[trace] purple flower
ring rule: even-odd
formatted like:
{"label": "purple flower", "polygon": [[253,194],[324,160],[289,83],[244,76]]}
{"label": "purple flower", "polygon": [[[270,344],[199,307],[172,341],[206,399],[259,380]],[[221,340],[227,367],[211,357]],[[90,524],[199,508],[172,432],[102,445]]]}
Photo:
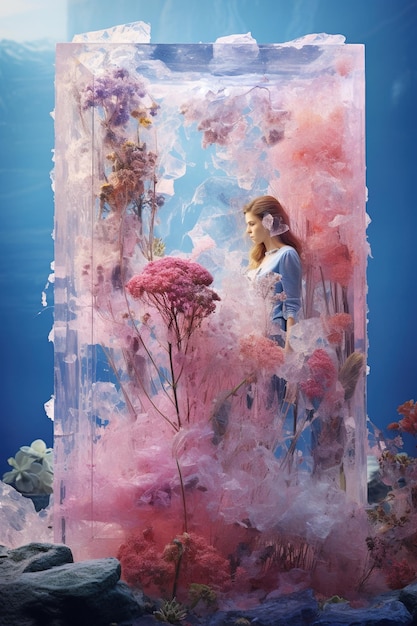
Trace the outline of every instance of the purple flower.
{"label": "purple flower", "polygon": [[[102,107],[104,111],[106,124],[115,127],[124,127],[128,122],[133,110],[137,108],[143,108],[143,100],[147,95],[143,82],[136,77],[131,77],[126,69],[118,68],[103,76],[96,77],[93,83],[87,86],[81,94],[81,104],[83,111],[93,107]],[[158,108],[157,103],[151,103],[149,114],[154,116]]]}

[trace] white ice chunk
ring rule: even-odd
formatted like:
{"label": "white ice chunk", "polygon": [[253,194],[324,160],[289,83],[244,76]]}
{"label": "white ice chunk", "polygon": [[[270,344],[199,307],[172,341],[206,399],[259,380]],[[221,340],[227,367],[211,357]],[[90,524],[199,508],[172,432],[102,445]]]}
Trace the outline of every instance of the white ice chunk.
{"label": "white ice chunk", "polygon": [[47,416],[52,421],[54,421],[54,410],[55,396],[51,394],[51,398],[48,401],[44,403],[44,409]]}
{"label": "white ice chunk", "polygon": [[150,25],[144,22],[138,21],[131,23],[120,25],[105,29],[74,35],[72,42],[75,43],[138,43],[143,44],[150,43]]}

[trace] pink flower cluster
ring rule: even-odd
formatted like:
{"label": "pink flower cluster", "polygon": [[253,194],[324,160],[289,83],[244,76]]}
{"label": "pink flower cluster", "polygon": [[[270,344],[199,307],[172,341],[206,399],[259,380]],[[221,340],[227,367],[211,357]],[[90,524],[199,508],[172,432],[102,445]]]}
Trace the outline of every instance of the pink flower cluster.
{"label": "pink flower cluster", "polygon": [[386,578],[389,588],[394,590],[402,588],[416,581],[416,570],[408,563],[407,559],[402,559],[404,560],[391,562],[389,568],[386,568]]}
{"label": "pink flower cluster", "polygon": [[178,547],[181,546],[182,556],[180,577],[181,584],[188,589],[191,583],[204,584],[217,589],[227,590],[231,585],[230,563],[228,559],[223,556],[209,543],[205,537],[192,532],[186,532],[181,535],[176,537],[175,541],[165,546],[162,558],[168,562],[178,561]]}
{"label": "pink flower cluster", "polygon": [[342,287],[347,287],[351,281],[353,270],[353,264],[352,255],[348,247],[345,244],[339,243],[323,251],[321,259],[324,273],[329,280],[339,283]]}
{"label": "pink flower cluster", "polygon": [[256,294],[264,300],[271,302],[277,301],[279,300],[283,301],[286,299],[286,295],[284,292],[276,293],[275,291],[277,283],[282,280],[282,276],[275,272],[270,272],[258,277],[254,283],[254,287]]}
{"label": "pink flower cluster", "polygon": [[251,372],[261,370],[268,372],[274,372],[283,364],[285,354],[283,348],[278,345],[275,341],[264,336],[251,334],[247,336],[242,337],[240,341],[240,355],[246,360]]}
{"label": "pink flower cluster", "polygon": [[337,380],[337,370],[333,361],[325,349],[320,348],[314,351],[307,361],[308,374],[306,379],[300,382],[300,386],[310,401],[317,400],[321,401]]}
{"label": "pink flower cluster", "polygon": [[205,538],[194,533],[185,533],[177,537],[162,550],[160,542],[155,536],[153,531],[148,529],[142,533],[138,532],[131,535],[120,547],[117,556],[121,563],[123,579],[134,587],[141,587],[147,592],[153,592],[166,593],[169,587],[173,585],[176,567],[180,559],[180,566],[178,570],[180,587],[177,591],[184,597],[191,583],[209,585],[214,589],[227,590],[231,585],[230,565],[229,560],[223,557]]}
{"label": "pink flower cluster", "polygon": [[218,294],[208,286],[214,281],[212,275],[198,263],[192,261],[174,257],[165,257],[146,264],[142,273],[131,278],[127,285],[128,292],[136,299],[141,299],[155,307],[169,328],[179,328],[179,315],[186,321],[185,333],[189,336],[194,328],[198,326],[204,318],[211,314],[215,309],[215,301],[220,300]]}
{"label": "pink flower cluster", "polygon": [[326,318],[327,336],[328,341],[332,344],[341,344],[343,337],[343,333],[351,329],[352,327],[352,316],[347,313],[337,313],[333,315]]}

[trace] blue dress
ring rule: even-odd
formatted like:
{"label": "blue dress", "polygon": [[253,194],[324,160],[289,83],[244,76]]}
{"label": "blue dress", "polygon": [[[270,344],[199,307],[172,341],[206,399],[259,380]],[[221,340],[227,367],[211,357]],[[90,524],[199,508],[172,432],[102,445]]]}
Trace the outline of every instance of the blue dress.
{"label": "blue dress", "polygon": [[270,273],[275,273],[280,275],[281,279],[275,283],[275,294],[280,294],[284,291],[285,299],[278,299],[274,305],[272,315],[272,321],[279,326],[282,330],[286,330],[286,324],[288,317],[293,317],[295,321],[298,321],[301,305],[302,271],[300,258],[297,252],[292,246],[285,245],[280,248],[267,255],[261,266],[256,271],[254,275],[255,280]]}
{"label": "blue dress", "polygon": [[[284,348],[285,341],[281,331],[287,331],[287,319],[291,317],[298,321],[301,307],[302,279],[302,270],[300,258],[296,250],[291,246],[285,245],[267,254],[259,268],[251,271],[250,276],[255,282],[271,274],[278,274],[281,278],[274,283],[275,294],[283,294],[284,297],[278,298],[274,303],[271,316],[272,326],[270,338],[274,340]],[[275,375],[271,379],[268,395],[267,404],[270,408],[277,396],[279,406],[283,404],[286,393],[286,380]],[[250,386],[247,395],[247,407],[251,408],[253,401],[253,391]]]}

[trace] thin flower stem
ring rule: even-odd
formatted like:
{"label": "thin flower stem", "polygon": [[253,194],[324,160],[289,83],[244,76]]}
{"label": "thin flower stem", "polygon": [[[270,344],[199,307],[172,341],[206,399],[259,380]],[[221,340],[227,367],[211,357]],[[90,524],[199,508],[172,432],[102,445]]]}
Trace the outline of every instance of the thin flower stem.
{"label": "thin flower stem", "polygon": [[[136,327],[133,319],[133,315],[130,309],[126,294],[126,291],[123,285],[123,290],[128,312],[136,332],[138,338],[148,356],[160,379],[161,383],[161,387],[173,404],[175,405],[173,400],[166,390],[161,378],[161,373]],[[137,415],[129,396],[119,376],[115,363],[108,350],[101,344],[103,350],[119,384],[130,412],[136,420]],[[138,372],[135,366],[132,364],[136,376],[136,380],[140,385],[144,394],[151,405],[168,424],[178,433],[179,427],[166,416],[156,405],[151,398],[145,387],[141,377]],[[129,359],[125,350],[122,351],[125,363],[128,363]],[[109,311],[112,314],[112,310],[111,303],[109,303]],[[114,322],[114,316],[112,315],[112,318]]]}
{"label": "thin flower stem", "polygon": [[366,573],[364,573],[362,577],[359,581],[357,585],[357,591],[360,592],[362,591],[366,583],[372,574],[375,568],[376,568],[376,564],[374,562],[370,567]]}
{"label": "thin flower stem", "polygon": [[[166,416],[158,407],[153,401],[151,397],[147,391],[141,377],[139,375],[134,365],[132,365],[136,375],[136,381],[140,384],[142,391],[152,407],[156,410],[159,415],[177,432],[179,431],[179,427]],[[127,362],[127,358],[123,350],[124,357]]]}
{"label": "thin flower stem", "polygon": [[227,399],[236,394],[239,389],[245,384],[249,381],[247,380],[249,379],[245,378],[233,388],[230,390],[228,394],[224,397],[223,401],[227,400]]}
{"label": "thin flower stem", "polygon": [[[154,233],[155,219],[157,210],[156,197],[156,168],[154,165],[153,172],[153,189],[151,203],[151,210],[149,228],[149,240],[148,244],[149,248],[149,260],[153,261],[153,249]],[[156,147],[156,154],[158,149],[157,144],[157,139],[155,139]]]}
{"label": "thin flower stem", "polygon": [[110,353],[103,344],[100,344],[103,351],[112,369],[117,380],[124,397],[130,413],[136,420],[137,414],[122,382],[119,375],[113,358]]}
{"label": "thin flower stem", "polygon": [[179,476],[181,489],[181,494],[183,507],[184,521],[184,532],[188,533],[188,519],[186,503],[185,492],[184,484],[181,469],[177,458],[175,459]]}
{"label": "thin flower stem", "polygon": [[123,285],[123,291],[127,309],[129,317],[136,335],[147,355],[158,376],[161,383],[161,387],[166,394],[169,399],[173,402],[172,398],[171,398],[167,392],[163,380],[171,386],[170,382],[162,373],[160,369],[157,365],[150,351],[146,345],[136,325],[135,320],[126,295],[126,290]]}
{"label": "thin flower stem", "polygon": [[329,315],[330,314],[328,298],[326,287],[326,283],[324,277],[322,268],[321,266],[319,267],[321,279],[323,289],[323,293],[326,310],[327,315]]}
{"label": "thin flower stem", "polygon": [[169,356],[170,368],[172,379],[172,387],[174,399],[174,403],[176,411],[178,423],[178,427],[181,428],[181,420],[179,406],[177,391],[177,386],[178,380],[175,379],[175,374],[173,361],[172,354],[172,345],[169,341],[168,346],[168,352]]}
{"label": "thin flower stem", "polygon": [[280,466],[282,468],[292,459],[297,443],[303,431],[305,424],[309,421],[311,422],[316,418],[311,416],[311,412],[306,410],[305,416],[299,425],[299,429],[293,437],[289,448]]}

